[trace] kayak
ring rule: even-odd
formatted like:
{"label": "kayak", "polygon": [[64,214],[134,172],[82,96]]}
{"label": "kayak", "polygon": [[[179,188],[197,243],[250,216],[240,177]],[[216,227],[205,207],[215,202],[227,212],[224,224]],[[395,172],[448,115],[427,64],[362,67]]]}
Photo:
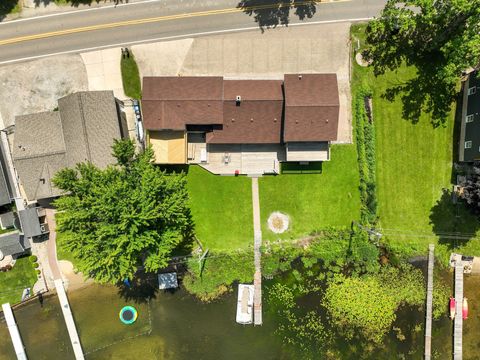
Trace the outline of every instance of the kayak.
{"label": "kayak", "polygon": [[468,317],[468,299],[464,297],[463,299],[462,314],[463,319],[467,319]]}
{"label": "kayak", "polygon": [[454,298],[452,297],[451,296],[449,304],[450,312],[450,317],[452,320],[454,319],[456,310],[455,311],[456,303],[456,302]]}

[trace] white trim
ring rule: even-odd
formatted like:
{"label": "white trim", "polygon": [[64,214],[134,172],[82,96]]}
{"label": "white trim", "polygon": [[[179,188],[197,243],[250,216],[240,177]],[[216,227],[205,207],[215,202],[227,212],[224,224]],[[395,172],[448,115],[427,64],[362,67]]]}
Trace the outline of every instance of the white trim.
{"label": "white trim", "polygon": [[465,140],[464,147],[465,149],[469,149],[472,148],[472,141],[470,140],[466,141]]}
{"label": "white trim", "polygon": [[[173,40],[186,38],[218,34],[227,33],[231,33],[259,29],[260,28],[257,26],[241,28],[210,31],[163,37],[126,42],[92,47],[45,54],[4,61],[0,61],[0,65],[7,64],[53,56],[74,53],[78,53],[110,48],[147,43]],[[314,22],[289,24],[288,27],[313,25],[337,23],[348,22],[357,22],[370,20],[374,17],[368,17],[366,18],[357,18],[333,20],[318,21]]]}
{"label": "white trim", "polygon": [[466,116],[465,121],[467,123],[473,122],[474,120],[474,114],[470,114]]}
{"label": "white trim", "polygon": [[476,86],[468,88],[467,95],[472,95],[476,93]]}

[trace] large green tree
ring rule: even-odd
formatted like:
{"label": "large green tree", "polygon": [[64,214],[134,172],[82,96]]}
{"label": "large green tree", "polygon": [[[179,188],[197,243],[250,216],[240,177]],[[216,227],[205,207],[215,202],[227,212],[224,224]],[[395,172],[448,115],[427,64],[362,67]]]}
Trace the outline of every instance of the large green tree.
{"label": "large green tree", "polygon": [[54,202],[58,209],[57,224],[58,231],[62,233],[62,246],[73,254],[78,261],[77,266],[80,271],[101,283],[116,283],[126,278],[132,278],[139,266],[144,266],[147,271],[155,271],[167,265],[173,249],[189,236],[191,228],[191,222],[185,178],[183,174],[167,174],[152,164],[153,152],[149,147],[142,153],[135,153],[134,144],[129,140],[121,140],[113,144],[113,155],[117,160],[117,164],[101,170],[90,163],[80,163],[73,169],[69,168],[61,171],[54,176],[54,185],[67,193]]}
{"label": "large green tree", "polygon": [[438,125],[446,120],[456,93],[456,88],[463,73],[472,68],[479,68],[480,56],[480,0],[412,0],[408,1],[388,0],[380,17],[369,22],[366,32],[367,44],[364,56],[371,61],[376,76],[398,68],[404,63],[418,67],[417,76],[404,84],[398,84],[389,90],[387,97],[392,99],[400,93],[404,104],[404,117],[417,122],[422,110],[431,113],[434,124]]}

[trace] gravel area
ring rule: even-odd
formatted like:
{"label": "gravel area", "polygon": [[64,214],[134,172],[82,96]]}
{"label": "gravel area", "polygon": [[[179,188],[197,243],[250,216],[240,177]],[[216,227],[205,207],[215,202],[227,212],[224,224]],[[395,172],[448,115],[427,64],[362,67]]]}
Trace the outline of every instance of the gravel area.
{"label": "gravel area", "polygon": [[0,111],[5,127],[13,125],[15,116],[25,114],[52,110],[57,107],[57,99],[77,91],[88,90],[88,84],[85,66],[80,55],[62,55],[22,63],[0,66],[0,73]]}

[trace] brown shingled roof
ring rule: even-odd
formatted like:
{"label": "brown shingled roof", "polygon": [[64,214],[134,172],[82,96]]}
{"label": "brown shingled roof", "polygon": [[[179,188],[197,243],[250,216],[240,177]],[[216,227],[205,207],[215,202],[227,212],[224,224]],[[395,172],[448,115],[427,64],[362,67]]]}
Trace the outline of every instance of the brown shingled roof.
{"label": "brown shingled roof", "polygon": [[285,115],[284,138],[284,142],[327,141],[337,140],[339,105],[338,88],[336,74],[289,74],[284,76],[285,102]]}
{"label": "brown shingled roof", "polygon": [[[222,125],[207,134],[207,143],[281,143],[282,119],[285,118],[283,142],[325,141],[336,140],[337,135],[339,104],[337,80],[335,74],[304,74],[300,75],[285,75],[285,80],[225,80],[221,77],[145,77],[143,81],[143,91],[142,108],[145,128],[149,130],[185,130],[187,125]],[[241,99],[240,104],[235,103],[238,95]],[[285,90],[285,115],[284,112],[284,94],[282,84]]]}
{"label": "brown shingled roof", "polygon": [[186,124],[201,124],[210,125],[223,123],[223,77],[143,77],[142,99],[143,121],[147,129],[158,130],[162,129],[183,130],[185,129]]}
{"label": "brown shingled roof", "polygon": [[[225,144],[232,143],[246,144],[265,143],[281,143],[281,126],[283,107],[283,94],[282,87],[283,81],[279,80],[224,80],[224,98],[223,113],[224,121],[222,129],[215,130],[207,135],[207,143],[221,143]],[[237,95],[241,97],[241,101],[237,104],[236,99]]]}

